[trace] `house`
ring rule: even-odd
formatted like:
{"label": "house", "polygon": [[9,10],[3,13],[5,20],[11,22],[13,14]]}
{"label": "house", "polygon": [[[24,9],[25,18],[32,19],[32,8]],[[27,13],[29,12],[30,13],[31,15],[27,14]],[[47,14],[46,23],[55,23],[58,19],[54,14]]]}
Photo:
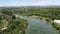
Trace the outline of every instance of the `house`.
{"label": "house", "polygon": [[60,24],[60,20],[54,20],[55,23]]}
{"label": "house", "polygon": [[1,29],[3,31],[7,29],[7,27],[5,27]]}

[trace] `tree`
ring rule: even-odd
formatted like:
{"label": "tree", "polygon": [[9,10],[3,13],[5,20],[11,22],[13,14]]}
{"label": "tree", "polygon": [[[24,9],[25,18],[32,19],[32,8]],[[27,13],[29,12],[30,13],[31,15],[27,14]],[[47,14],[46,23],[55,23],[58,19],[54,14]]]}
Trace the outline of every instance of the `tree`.
{"label": "tree", "polygon": [[15,14],[14,16],[13,14],[12,19],[16,19]]}

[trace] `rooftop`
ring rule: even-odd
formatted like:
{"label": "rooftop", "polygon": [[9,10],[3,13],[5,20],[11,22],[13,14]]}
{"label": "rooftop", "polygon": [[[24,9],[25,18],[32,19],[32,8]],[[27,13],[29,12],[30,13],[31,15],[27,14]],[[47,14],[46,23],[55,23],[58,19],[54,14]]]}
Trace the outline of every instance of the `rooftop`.
{"label": "rooftop", "polygon": [[54,20],[55,23],[60,23],[60,20]]}

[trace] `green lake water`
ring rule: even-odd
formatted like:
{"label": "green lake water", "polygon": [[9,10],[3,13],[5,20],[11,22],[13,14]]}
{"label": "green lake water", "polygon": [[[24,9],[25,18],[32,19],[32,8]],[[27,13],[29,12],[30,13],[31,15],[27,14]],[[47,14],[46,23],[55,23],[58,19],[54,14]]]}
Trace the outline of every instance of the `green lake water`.
{"label": "green lake water", "polygon": [[58,32],[53,28],[51,24],[48,24],[48,22],[41,20],[33,18],[28,18],[30,19],[27,19],[29,25],[28,26],[27,31],[26,29],[26,34],[58,34]]}
{"label": "green lake water", "polygon": [[19,16],[20,18],[25,19],[28,21],[28,26],[26,30],[25,34],[58,34],[58,32],[53,28],[51,24],[48,24],[48,22],[38,19],[34,18],[29,18],[21,16]]}

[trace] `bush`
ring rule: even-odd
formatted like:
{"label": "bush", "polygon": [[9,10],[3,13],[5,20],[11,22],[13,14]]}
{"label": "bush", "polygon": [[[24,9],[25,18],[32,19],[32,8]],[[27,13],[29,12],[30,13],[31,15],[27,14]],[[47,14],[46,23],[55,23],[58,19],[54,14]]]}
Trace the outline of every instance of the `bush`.
{"label": "bush", "polygon": [[46,18],[46,21],[48,22],[52,21],[50,19]]}

